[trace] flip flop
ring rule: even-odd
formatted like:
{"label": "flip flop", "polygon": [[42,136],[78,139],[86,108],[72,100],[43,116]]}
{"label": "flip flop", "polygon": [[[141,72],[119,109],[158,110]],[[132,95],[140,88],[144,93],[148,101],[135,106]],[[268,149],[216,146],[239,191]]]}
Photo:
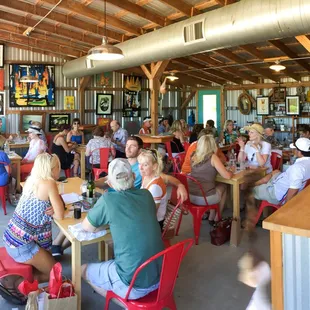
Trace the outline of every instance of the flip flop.
{"label": "flip flop", "polygon": [[27,301],[27,297],[20,293],[15,289],[13,288],[5,288],[0,282],[0,295],[6,300],[11,303],[18,305],[26,305]]}

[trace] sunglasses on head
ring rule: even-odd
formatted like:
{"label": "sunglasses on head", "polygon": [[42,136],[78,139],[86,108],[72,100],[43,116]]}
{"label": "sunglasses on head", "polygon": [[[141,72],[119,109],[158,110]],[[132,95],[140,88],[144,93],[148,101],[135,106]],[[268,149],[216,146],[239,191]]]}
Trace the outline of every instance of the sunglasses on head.
{"label": "sunglasses on head", "polygon": [[75,125],[79,125],[81,123],[77,122],[72,123]]}
{"label": "sunglasses on head", "polygon": [[145,151],[152,154],[153,158],[157,161],[158,157],[157,159],[157,152],[155,150],[151,149],[144,149],[144,151]]}

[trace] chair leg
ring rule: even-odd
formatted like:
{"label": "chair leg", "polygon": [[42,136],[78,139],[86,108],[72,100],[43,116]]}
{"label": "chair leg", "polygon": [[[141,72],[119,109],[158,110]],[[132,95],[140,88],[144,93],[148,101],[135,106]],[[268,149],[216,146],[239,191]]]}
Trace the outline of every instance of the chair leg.
{"label": "chair leg", "polygon": [[109,308],[110,299],[111,299],[108,293],[109,292],[107,292],[105,304],[105,306],[104,310],[108,310]]}
{"label": "chair leg", "polygon": [[6,206],[6,197],[5,192],[4,192],[1,198],[3,211],[4,211],[4,215],[7,215]]}
{"label": "chair leg", "polygon": [[172,310],[177,310],[176,304],[173,296],[171,296],[170,300],[168,302],[167,307]]}
{"label": "chair leg", "polygon": [[263,203],[263,201],[259,207],[259,209],[255,218],[255,220],[254,224],[255,226],[258,222],[264,209]]}
{"label": "chair leg", "polygon": [[198,245],[199,241],[200,232],[201,226],[201,222],[203,213],[202,212],[201,217],[199,213],[200,212],[196,212],[196,214],[193,214],[193,222],[194,230],[195,240],[195,244]]}
{"label": "chair leg", "polygon": [[183,215],[183,213],[181,212],[177,226],[176,232],[176,236],[178,236],[181,223]]}

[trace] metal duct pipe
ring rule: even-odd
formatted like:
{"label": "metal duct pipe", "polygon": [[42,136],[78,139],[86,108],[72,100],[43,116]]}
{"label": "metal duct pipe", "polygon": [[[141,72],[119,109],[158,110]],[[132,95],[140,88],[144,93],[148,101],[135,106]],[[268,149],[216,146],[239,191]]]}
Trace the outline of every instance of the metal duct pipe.
{"label": "metal duct pipe", "polygon": [[107,61],[94,61],[89,69],[86,65],[86,56],[67,62],[63,67],[63,74],[68,78],[73,78],[105,72],[119,70],[162,60],[177,58],[208,51],[269,40],[305,34],[310,32],[310,0],[243,0],[234,4],[212,11],[195,16],[185,20],[116,45],[121,48],[125,56],[123,60]]}

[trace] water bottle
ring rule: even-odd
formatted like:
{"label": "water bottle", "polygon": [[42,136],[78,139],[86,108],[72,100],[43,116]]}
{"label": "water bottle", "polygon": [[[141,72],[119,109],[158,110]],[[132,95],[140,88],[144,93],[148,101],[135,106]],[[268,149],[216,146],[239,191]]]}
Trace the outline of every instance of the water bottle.
{"label": "water bottle", "polygon": [[229,165],[231,170],[235,169],[236,165],[236,153],[235,155],[234,150],[232,150],[229,157]]}
{"label": "water bottle", "polygon": [[5,142],[3,148],[4,148],[4,152],[7,154],[9,154],[10,150],[9,146],[7,142]]}

